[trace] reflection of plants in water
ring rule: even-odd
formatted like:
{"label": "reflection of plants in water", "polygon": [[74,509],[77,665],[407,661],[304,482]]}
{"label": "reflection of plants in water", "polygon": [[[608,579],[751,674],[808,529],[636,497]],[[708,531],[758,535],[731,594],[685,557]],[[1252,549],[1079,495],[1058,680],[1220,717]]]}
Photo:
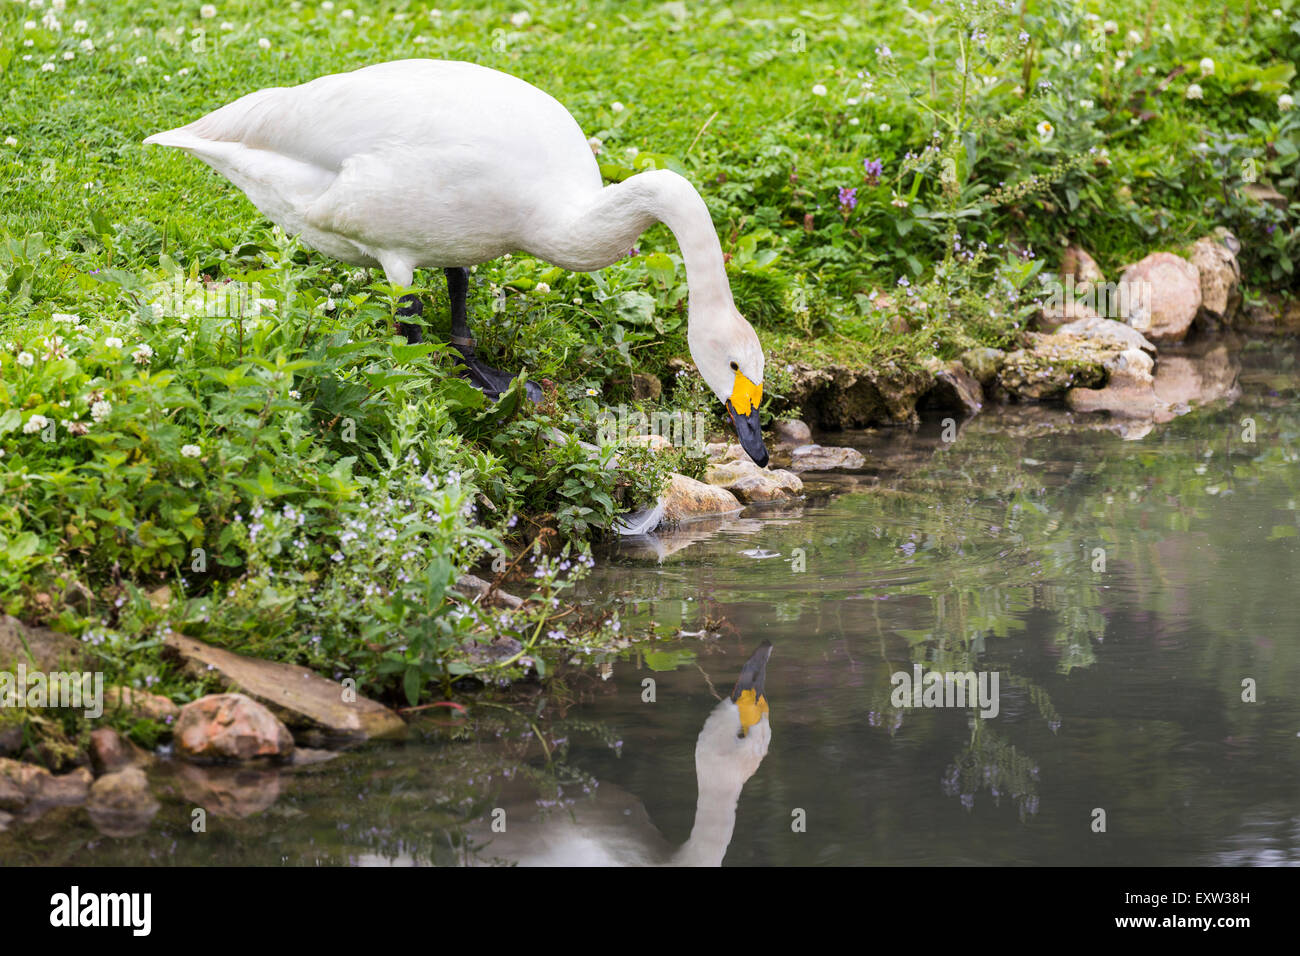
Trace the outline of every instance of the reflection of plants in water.
{"label": "reflection of plants in water", "polygon": [[1037,782],[1039,771],[1036,761],[1007,742],[982,720],[974,718],[969,744],[946,769],[942,781],[943,792],[948,796],[958,797],[966,810],[974,809],[975,794],[986,789],[997,806],[1003,796],[1009,796],[1015,803],[1022,821],[1038,812],[1039,802]]}

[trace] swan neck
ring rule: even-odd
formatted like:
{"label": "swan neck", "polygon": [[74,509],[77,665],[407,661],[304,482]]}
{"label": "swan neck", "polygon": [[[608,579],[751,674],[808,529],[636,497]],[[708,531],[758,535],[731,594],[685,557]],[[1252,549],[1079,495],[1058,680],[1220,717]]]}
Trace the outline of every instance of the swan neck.
{"label": "swan neck", "polygon": [[688,304],[690,316],[730,314],[734,307],[721,246],[706,204],[694,187],[684,178],[669,170],[641,175],[655,178],[654,185],[657,203],[656,217],[667,226],[677,240],[683,258],[689,294]]}

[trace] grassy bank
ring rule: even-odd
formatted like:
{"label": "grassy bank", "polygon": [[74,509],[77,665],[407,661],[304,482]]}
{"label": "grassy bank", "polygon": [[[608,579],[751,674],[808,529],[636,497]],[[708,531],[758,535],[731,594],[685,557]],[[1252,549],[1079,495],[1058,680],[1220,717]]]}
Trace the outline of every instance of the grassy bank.
{"label": "grassy bank", "polygon": [[[460,380],[443,345],[408,346],[390,335],[396,295],[378,272],[345,268],[272,229],[233,186],[196,161],[139,142],[250,91],[408,55],[470,60],[522,76],[564,101],[590,136],[611,182],[655,165],[676,168],[701,188],[722,238],[738,306],[759,328],[769,355],[768,414],[782,414],[783,371],[793,361],[912,362],[1015,341],[1066,238],[1081,241],[1108,272],[1154,249],[1174,248],[1223,224],[1241,237],[1246,275],[1256,291],[1290,286],[1297,217],[1244,194],[1247,179],[1294,191],[1300,133],[1289,95],[1300,38],[1300,9],[1228,3],[1209,11],[1174,3],[938,3],[911,11],[880,3],[823,3],[795,15],[779,3],[418,4],[229,3],[162,10],[148,3],[5,2],[0,8],[0,562],[0,610],[81,637],[110,678],[187,700],[206,689],[164,659],[160,639],[172,628],[231,648],[356,678],[364,693],[418,702],[462,675],[508,680],[553,655],[622,639],[614,619],[583,620],[563,603],[564,588],[587,567],[584,546],[623,510],[654,498],[667,471],[699,469],[698,461],[630,454],[614,469],[546,438],[551,429],[594,440],[600,410],[631,401],[634,373],[660,376],[664,411],[714,411],[699,380],[671,363],[685,356],[685,276],[671,235],[656,226],[623,261],[595,275],[574,275],[520,255],[477,267],[470,292],[479,343],[494,365],[527,368],[548,390],[540,409],[512,394],[493,407]],[[460,573],[511,568],[511,587],[541,598],[519,613],[483,610],[452,595]],[[442,276],[417,274],[435,339],[449,331]],[[491,665],[470,654],[468,641],[512,636],[523,650]]]}

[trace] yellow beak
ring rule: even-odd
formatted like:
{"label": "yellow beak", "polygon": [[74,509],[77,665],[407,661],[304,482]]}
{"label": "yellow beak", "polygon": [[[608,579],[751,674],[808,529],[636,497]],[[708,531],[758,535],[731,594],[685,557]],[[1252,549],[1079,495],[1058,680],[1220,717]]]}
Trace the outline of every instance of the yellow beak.
{"label": "yellow beak", "polygon": [[736,413],[740,415],[747,415],[761,404],[762,396],[762,386],[752,382],[740,372],[736,372],[733,391],[730,401]]}

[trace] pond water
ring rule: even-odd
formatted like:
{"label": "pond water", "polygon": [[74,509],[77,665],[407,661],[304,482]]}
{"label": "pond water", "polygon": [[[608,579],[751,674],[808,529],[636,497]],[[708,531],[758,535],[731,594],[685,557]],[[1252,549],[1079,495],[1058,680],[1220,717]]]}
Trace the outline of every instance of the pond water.
{"label": "pond water", "polygon": [[[691,837],[697,814],[696,744],[707,719],[762,640],[774,645],[764,678],[771,743],[749,778],[722,784],[709,768],[693,846],[712,842],[726,864],[1300,864],[1300,417],[1296,344],[1255,343],[1234,354],[1242,395],[1234,404],[1195,411],[1136,439],[1062,412],[993,407],[947,436],[939,414],[919,428],[820,436],[864,451],[869,467],[860,475],[807,476],[805,503],[613,548],[584,585],[584,599],[617,609],[629,634],[652,626],[665,639],[612,657],[598,670],[559,665],[555,681],[515,697],[425,719],[405,745],[373,745],[289,771],[214,771],[159,763],[150,774],[163,808],[124,837],[100,834],[80,809],[59,810],[0,837],[6,863],[426,864],[523,858],[660,861]],[[998,673],[997,715],[981,719],[973,706],[899,709],[891,703],[891,675],[923,670]],[[210,808],[206,833],[190,832],[194,806]],[[493,812],[503,810],[507,834],[492,833]]]}

